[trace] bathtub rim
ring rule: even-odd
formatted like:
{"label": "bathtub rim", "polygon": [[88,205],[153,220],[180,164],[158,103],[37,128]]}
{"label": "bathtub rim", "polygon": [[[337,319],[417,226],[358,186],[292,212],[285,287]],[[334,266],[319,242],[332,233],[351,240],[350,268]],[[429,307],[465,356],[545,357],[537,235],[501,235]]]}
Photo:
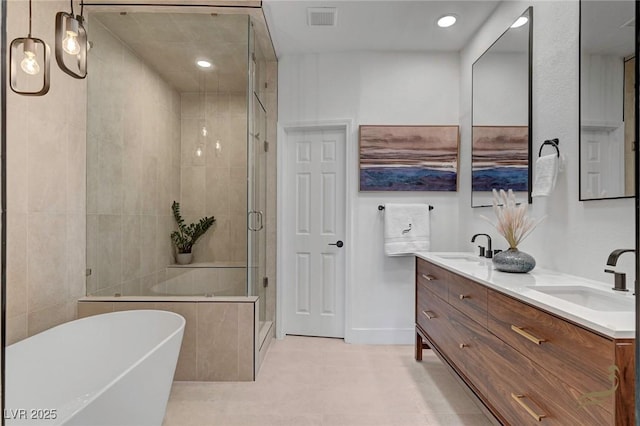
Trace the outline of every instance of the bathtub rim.
{"label": "bathtub rim", "polygon": [[175,337],[178,333],[183,333],[186,323],[186,319],[181,315],[174,312],[157,309],[141,309],[137,310],[115,311],[113,312],[95,315],[76,320],[74,321],[89,320],[105,316],[120,314],[128,314],[132,313],[140,314],[141,312],[160,313],[164,315],[170,314],[171,316],[175,316],[180,319],[180,323],[179,327],[148,351],[140,358],[119,374],[106,385],[98,392],[97,392],[79,408],[70,413],[62,420],[61,424],[63,424],[70,419],[113,386],[128,373],[141,364],[153,354],[159,348]]}
{"label": "bathtub rim", "polygon": [[180,319],[179,326],[154,346],[149,349],[144,355],[128,366],[100,389],[99,391],[94,394],[79,407],[75,409],[64,410],[64,406],[57,407],[57,411],[58,417],[55,424],[62,425],[71,419],[83,409],[111,388],[128,373],[141,364],[153,354],[156,350],[164,345],[178,334],[184,332],[186,320],[183,316],[174,312],[158,309],[137,309],[133,310],[117,311],[94,315],[69,321],[55,326],[8,346],[7,349],[14,345],[17,345],[28,339],[53,330],[62,328],[72,323],[77,322],[91,321],[104,316],[141,314],[139,313],[144,312],[144,316],[148,313],[153,313],[178,317]]}

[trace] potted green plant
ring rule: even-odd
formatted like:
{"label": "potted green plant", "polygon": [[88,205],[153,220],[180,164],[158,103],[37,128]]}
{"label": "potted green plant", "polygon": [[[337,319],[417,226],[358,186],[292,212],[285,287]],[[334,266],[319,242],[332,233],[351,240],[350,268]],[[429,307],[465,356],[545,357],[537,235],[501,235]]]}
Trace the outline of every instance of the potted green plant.
{"label": "potted green plant", "polygon": [[192,249],[197,240],[214,224],[215,220],[214,216],[201,218],[199,222],[186,225],[181,215],[179,202],[174,201],[172,205],[172,211],[178,226],[178,230],[171,233],[171,238],[177,250],[176,258],[177,264],[189,264],[192,260]]}

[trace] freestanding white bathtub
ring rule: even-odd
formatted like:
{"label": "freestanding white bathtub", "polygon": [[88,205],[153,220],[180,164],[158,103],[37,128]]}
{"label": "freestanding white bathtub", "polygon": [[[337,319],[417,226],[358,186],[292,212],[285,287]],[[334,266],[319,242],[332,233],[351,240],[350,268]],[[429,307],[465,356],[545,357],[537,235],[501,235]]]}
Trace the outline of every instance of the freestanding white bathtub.
{"label": "freestanding white bathtub", "polygon": [[185,320],[182,316],[171,312],[151,310],[138,310],[103,314],[66,323],[9,346],[6,351],[6,403],[4,414],[6,425],[80,425],[84,426],[161,425],[163,420],[183,335]]}

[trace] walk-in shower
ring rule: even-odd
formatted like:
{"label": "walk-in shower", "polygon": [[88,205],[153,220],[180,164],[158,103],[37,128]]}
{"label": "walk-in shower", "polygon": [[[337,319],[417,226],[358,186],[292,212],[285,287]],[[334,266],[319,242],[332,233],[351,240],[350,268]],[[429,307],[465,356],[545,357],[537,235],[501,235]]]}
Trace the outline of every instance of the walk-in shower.
{"label": "walk-in shower", "polygon": [[[260,342],[270,332],[275,314],[275,279],[267,274],[268,266],[276,260],[267,253],[269,231],[267,218],[274,217],[268,197],[268,178],[269,150],[276,147],[268,142],[268,135],[275,135],[276,111],[275,91],[276,59],[266,28],[255,25],[255,18],[245,13],[212,13],[206,8],[170,7],[96,7],[88,7],[89,56],[87,138],[87,296],[129,298],[151,297],[176,298],[199,296],[213,301],[220,297],[258,296]],[[178,201],[186,224],[214,215],[216,222],[195,244],[192,264],[178,266],[170,235],[177,227],[170,205]]]}

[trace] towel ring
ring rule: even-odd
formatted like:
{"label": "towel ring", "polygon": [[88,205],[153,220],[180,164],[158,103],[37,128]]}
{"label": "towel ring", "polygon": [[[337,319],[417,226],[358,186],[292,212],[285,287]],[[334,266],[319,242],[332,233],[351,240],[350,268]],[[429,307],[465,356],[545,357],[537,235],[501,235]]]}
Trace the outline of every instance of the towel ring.
{"label": "towel ring", "polygon": [[558,145],[559,143],[559,139],[557,138],[553,138],[555,139],[545,140],[540,147],[539,152],[539,157],[541,157],[543,147],[546,145],[550,145],[554,147],[556,150],[558,158],[559,156],[560,158],[560,153]]}

